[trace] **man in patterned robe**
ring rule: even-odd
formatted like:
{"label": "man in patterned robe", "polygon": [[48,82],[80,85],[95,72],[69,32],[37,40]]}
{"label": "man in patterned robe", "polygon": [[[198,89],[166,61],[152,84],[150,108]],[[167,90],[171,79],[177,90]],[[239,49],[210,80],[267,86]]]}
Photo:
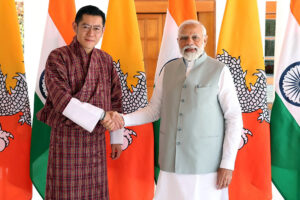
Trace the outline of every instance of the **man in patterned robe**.
{"label": "man in patterned robe", "polygon": [[102,125],[103,122],[112,123],[115,131],[111,131],[112,158],[117,159],[121,153],[121,145],[123,141],[122,129],[116,130],[123,126],[122,122],[118,115],[113,111],[122,112],[122,94],[118,76],[113,66],[113,61],[111,56],[101,50],[94,48],[102,36],[105,22],[105,14],[95,6],[85,6],[77,12],[73,28],[76,34],[71,44],[54,50],[49,54],[45,69],[45,79],[48,96],[44,108],[37,113],[37,118],[50,126],[51,130],[45,199],[70,200],[80,199],[105,200],[109,198],[108,192],[106,158],[105,129]]}

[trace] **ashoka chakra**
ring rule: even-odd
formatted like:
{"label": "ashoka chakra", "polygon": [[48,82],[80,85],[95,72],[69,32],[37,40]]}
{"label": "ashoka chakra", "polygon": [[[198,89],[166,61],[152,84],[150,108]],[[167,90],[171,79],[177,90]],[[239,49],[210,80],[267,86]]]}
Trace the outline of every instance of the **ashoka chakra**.
{"label": "ashoka chakra", "polygon": [[292,104],[296,106],[300,106],[300,62],[295,62],[286,68],[280,77],[279,86],[281,93],[285,100]]}

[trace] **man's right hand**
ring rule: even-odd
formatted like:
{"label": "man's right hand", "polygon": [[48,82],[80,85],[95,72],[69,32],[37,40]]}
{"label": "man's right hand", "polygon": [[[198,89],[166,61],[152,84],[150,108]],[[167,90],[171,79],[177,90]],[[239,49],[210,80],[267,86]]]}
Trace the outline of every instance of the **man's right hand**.
{"label": "man's right hand", "polygon": [[106,129],[110,131],[114,131],[120,129],[124,127],[124,122],[123,118],[118,112],[114,111],[107,111],[105,117],[101,122],[101,123]]}

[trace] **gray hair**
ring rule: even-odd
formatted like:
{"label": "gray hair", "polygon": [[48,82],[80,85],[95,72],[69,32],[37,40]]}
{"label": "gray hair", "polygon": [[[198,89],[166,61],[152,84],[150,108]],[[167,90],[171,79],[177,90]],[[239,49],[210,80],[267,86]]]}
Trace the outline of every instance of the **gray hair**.
{"label": "gray hair", "polygon": [[203,37],[204,35],[205,37],[207,32],[205,26],[203,24],[196,20],[194,20],[190,19],[192,20],[187,20],[180,24],[178,31],[178,36],[182,30],[184,26],[192,24],[196,24],[201,26],[202,30]]}

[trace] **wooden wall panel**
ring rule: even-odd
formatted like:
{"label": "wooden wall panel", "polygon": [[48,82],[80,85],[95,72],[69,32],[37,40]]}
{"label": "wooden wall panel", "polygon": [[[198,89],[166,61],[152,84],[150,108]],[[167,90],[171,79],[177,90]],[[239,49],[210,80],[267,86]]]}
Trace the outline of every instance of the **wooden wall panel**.
{"label": "wooden wall panel", "polygon": [[197,15],[198,15],[198,19],[206,28],[207,33],[208,37],[208,41],[205,50],[208,55],[212,57],[215,57],[216,52],[215,47],[216,40],[215,31],[215,12],[198,12]]}
{"label": "wooden wall panel", "polygon": [[154,86],[154,82],[155,72],[157,60],[159,53],[161,40],[163,29],[163,14],[138,14],[138,20],[140,32],[143,51],[145,68],[147,80],[148,98],[149,100],[152,95],[153,88]]}

